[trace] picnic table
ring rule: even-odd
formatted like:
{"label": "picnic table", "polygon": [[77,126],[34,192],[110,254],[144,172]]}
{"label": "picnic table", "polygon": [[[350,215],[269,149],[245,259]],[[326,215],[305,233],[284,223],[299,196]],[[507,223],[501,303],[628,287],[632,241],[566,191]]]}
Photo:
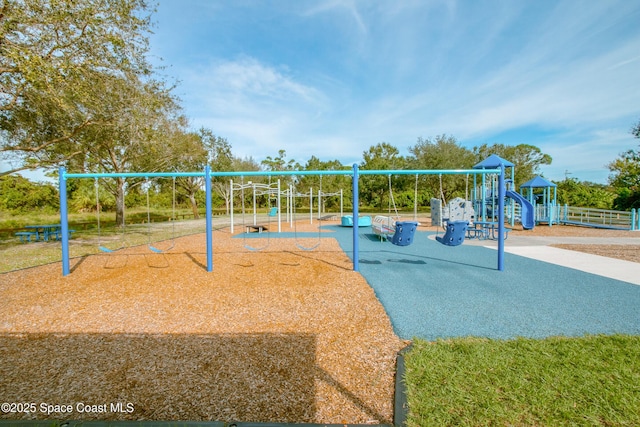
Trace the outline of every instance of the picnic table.
{"label": "picnic table", "polygon": [[[469,227],[467,231],[467,238],[474,238],[476,237],[481,240],[488,239],[493,240],[497,240],[498,236],[499,223],[495,221],[475,221],[472,226]],[[505,227],[505,239],[507,238],[510,228]]]}
{"label": "picnic table", "polygon": [[[38,241],[60,240],[61,236],[61,224],[44,224],[42,225],[30,225],[24,226],[26,231],[17,232],[16,235],[20,238],[21,242],[25,242]],[[73,233],[76,230],[69,230],[69,234]]]}

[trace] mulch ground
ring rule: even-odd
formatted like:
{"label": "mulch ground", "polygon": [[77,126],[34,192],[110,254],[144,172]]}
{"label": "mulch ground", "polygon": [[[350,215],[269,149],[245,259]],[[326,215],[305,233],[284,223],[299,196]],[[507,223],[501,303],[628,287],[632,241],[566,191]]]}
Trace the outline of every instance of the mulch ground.
{"label": "mulch ground", "polygon": [[[390,321],[370,287],[359,274],[351,271],[352,263],[334,239],[324,239],[315,251],[302,251],[289,239],[270,239],[264,252],[246,250],[243,239],[233,238],[226,232],[214,233],[214,272],[206,273],[205,235],[180,238],[172,250],[158,255],[143,247],[131,248],[108,255],[95,255],[72,260],[72,273],[63,279],[59,263],[3,274],[0,281],[0,402],[35,403],[36,410],[25,413],[22,406],[0,413],[3,419],[206,420],[269,422],[364,423],[392,423],[395,362],[397,352],[406,345],[393,332]],[[312,239],[299,242],[311,248],[317,241]],[[268,242],[250,241],[254,248]]]}

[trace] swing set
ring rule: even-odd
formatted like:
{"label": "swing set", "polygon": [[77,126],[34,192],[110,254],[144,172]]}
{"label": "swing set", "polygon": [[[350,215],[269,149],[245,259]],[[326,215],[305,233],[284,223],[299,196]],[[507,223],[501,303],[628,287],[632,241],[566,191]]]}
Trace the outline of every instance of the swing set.
{"label": "swing set", "polygon": [[[252,171],[238,172],[232,171],[212,172],[208,166],[201,172],[153,173],[67,173],[63,166],[59,170],[59,185],[61,224],[62,272],[64,276],[70,274],[69,249],[69,233],[67,191],[67,179],[96,178],[141,178],[145,179],[165,177],[204,177],[205,188],[206,216],[205,226],[206,240],[207,271],[213,271],[212,183],[211,176],[221,177],[284,176],[317,175],[343,175],[352,177],[353,218],[359,218],[359,183],[360,175],[432,175],[436,174],[469,175],[485,175],[492,174],[497,175],[499,180],[498,232],[497,270],[502,271],[504,267],[504,164],[492,169],[442,170],[359,170],[358,165],[353,163],[352,170],[310,171]],[[352,258],[354,271],[359,271],[359,238],[358,227],[353,227],[352,240]],[[162,251],[149,240],[148,246],[155,248]],[[151,226],[149,220],[148,231],[150,237]],[[99,208],[99,191],[96,203]],[[396,230],[398,230],[398,224],[402,221],[396,221]],[[401,226],[404,232],[406,226]],[[105,246],[100,242],[99,246]],[[280,194],[278,193],[278,204]]]}
{"label": "swing set", "polygon": [[[151,183],[147,176],[144,186],[146,198],[147,233],[147,247],[152,251],[159,254],[169,251],[175,247],[176,235],[176,177],[172,177],[172,213],[171,217],[172,227],[172,231],[169,246],[159,249],[159,245],[155,244],[152,238],[153,232],[151,217],[151,209],[149,192],[151,188]],[[126,223],[125,204],[123,198],[122,215],[121,234],[119,246],[115,248],[108,248],[104,242],[101,219],[101,210],[99,184],[99,178],[95,177],[94,188],[95,186],[97,230],[97,243],[99,251],[109,254],[117,252],[127,247],[125,236]],[[122,191],[126,194],[126,180]]]}

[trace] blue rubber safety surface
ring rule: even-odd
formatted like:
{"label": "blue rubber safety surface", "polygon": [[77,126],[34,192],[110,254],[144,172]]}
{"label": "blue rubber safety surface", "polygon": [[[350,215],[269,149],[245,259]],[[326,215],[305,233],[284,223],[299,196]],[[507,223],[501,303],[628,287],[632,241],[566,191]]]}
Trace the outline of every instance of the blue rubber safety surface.
{"label": "blue rubber safety surface", "polygon": [[[429,233],[417,231],[412,246],[399,247],[380,240],[368,227],[359,231],[359,262],[360,272],[371,286],[387,312],[397,335],[404,339],[421,338],[431,340],[441,338],[475,336],[502,339],[521,337],[542,338],[550,336],[581,336],[587,334],[611,334],[615,333],[640,334],[640,286],[635,285],[511,254],[505,253],[503,272],[497,271],[497,250],[469,245],[449,247],[427,238]],[[337,238],[344,251],[352,258],[353,253],[352,230],[330,225],[337,232],[331,236]]]}

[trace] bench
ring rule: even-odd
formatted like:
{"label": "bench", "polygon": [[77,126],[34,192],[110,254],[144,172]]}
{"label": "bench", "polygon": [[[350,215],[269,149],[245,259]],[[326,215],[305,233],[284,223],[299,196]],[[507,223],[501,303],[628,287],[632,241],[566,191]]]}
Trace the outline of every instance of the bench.
{"label": "bench", "polygon": [[381,240],[395,233],[396,222],[393,218],[379,215],[374,217],[371,227],[375,234],[379,236]]}
{"label": "bench", "polygon": [[268,231],[268,227],[265,225],[250,225],[246,226],[246,232],[248,233],[252,231],[258,231],[256,232],[261,233],[264,231]]}
{"label": "bench", "polygon": [[36,242],[38,239],[38,233],[36,232],[27,231],[24,231],[20,232],[16,232],[15,235],[19,237],[21,242],[23,243],[32,241],[31,238],[34,237]]}

